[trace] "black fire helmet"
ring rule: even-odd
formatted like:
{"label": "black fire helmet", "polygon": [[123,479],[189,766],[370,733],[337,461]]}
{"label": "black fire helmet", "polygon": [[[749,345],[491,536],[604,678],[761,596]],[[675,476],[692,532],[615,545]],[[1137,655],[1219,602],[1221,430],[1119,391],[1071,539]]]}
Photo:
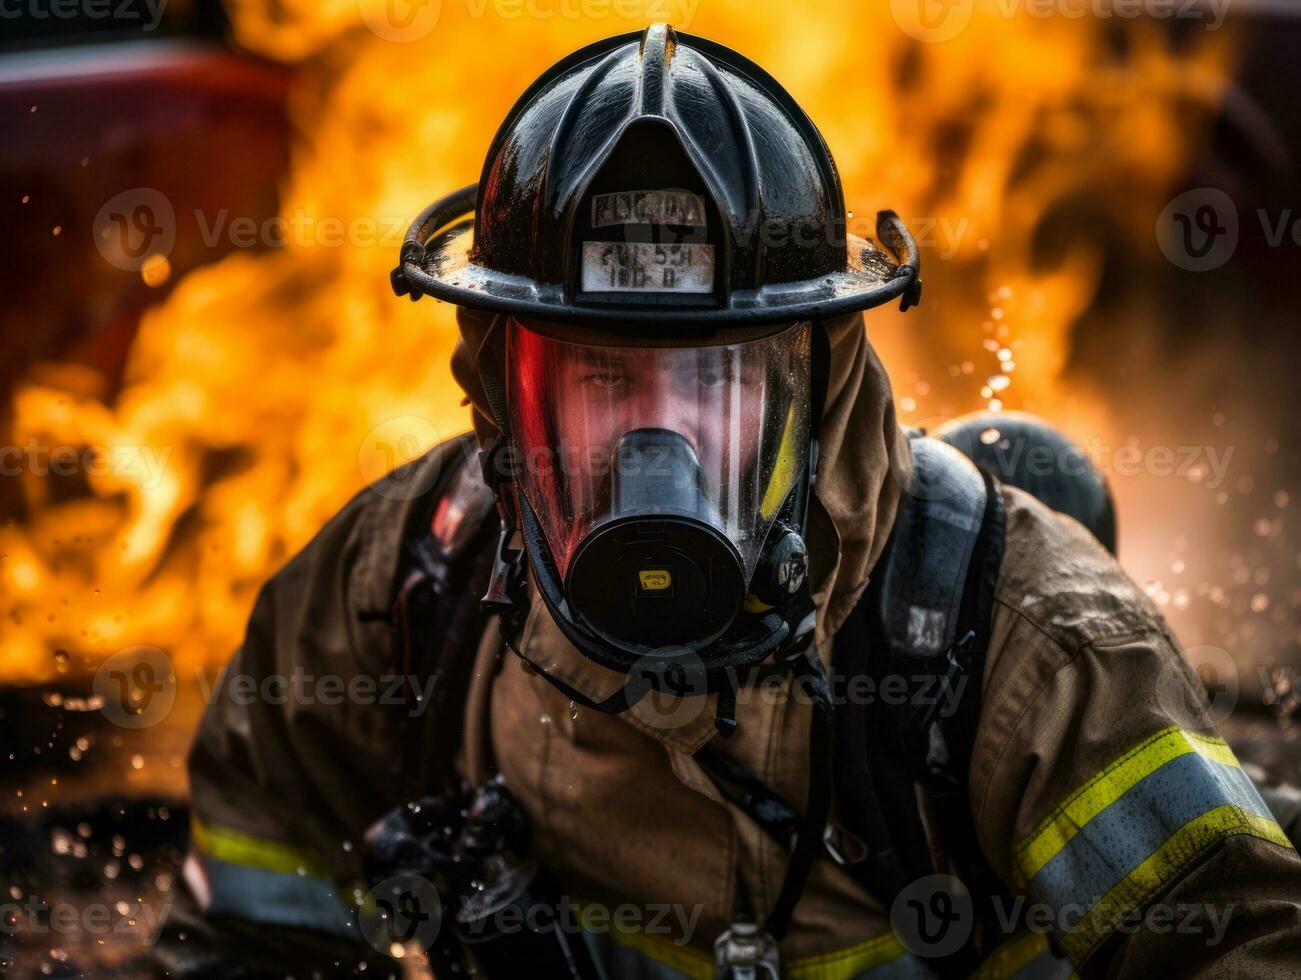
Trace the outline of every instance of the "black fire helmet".
{"label": "black fire helmet", "polygon": [[751,328],[861,311],[898,298],[905,310],[921,297],[916,245],[901,219],[891,210],[877,214],[877,242],[847,234],[845,204],[837,168],[820,133],[791,96],[763,69],[720,44],[660,25],[585,46],[547,71],[517,101],[491,143],[479,182],[431,204],[412,224],[391,281],[398,295],[429,295],[464,307],[552,321],[610,324],[650,340],[677,329],[741,335]]}

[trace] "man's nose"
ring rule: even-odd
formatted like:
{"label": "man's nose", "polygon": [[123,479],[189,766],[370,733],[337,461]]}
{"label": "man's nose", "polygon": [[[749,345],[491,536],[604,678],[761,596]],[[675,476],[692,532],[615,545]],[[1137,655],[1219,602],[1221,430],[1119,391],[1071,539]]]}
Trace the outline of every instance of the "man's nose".
{"label": "man's nose", "polygon": [[685,437],[699,456],[700,449],[698,443],[699,415],[699,399],[696,392],[685,389],[680,379],[670,372],[655,372],[649,384],[644,387],[639,413],[644,421],[639,424],[668,429]]}

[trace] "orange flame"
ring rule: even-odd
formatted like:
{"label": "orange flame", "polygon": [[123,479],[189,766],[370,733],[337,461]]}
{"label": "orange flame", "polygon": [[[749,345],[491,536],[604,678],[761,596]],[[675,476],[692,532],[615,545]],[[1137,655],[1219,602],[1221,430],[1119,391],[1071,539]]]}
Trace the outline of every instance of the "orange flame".
{"label": "orange flame", "polygon": [[[401,0],[229,0],[235,38],[251,51],[304,64],[294,104],[298,143],[282,209],[302,229],[281,248],[237,253],[190,274],[142,321],[120,394],[106,402],[70,373],[20,385],[14,403],[14,441],[95,447],[115,463],[91,474],[85,498],[55,501],[40,477],[24,477],[30,520],[0,529],[0,608],[6,639],[0,682],[42,682],[137,642],[164,647],[182,668],[220,663],[237,644],[257,589],[357,488],[433,442],[467,428],[469,419],[445,367],[456,335],[450,306],[395,300],[387,284],[406,222],[432,198],[476,179],[491,133],[519,93],[545,68],[583,43],[662,19],[736,47],[781,79],[823,130],[838,161],[858,232],[879,207],[899,210],[921,239],[927,302],[904,322],[888,311],[870,318],[872,336],[893,371],[905,419],[926,420],[992,401],[1047,413],[1070,430],[1107,430],[1102,400],[1061,386],[1071,329],[1098,289],[1100,245],[1068,234],[1039,262],[1049,217],[1082,202],[1101,209],[1141,254],[1153,251],[1151,223],[1232,63],[1228,34],[1210,31],[1173,51],[1159,23],[1124,23],[1125,53],[1117,53],[1111,23],[1091,17],[1004,15],[1020,5],[981,0],[965,28],[949,40],[921,40],[902,3],[775,4],[765,10],[749,0],[427,0],[420,9]],[[343,244],[326,239],[326,222],[344,225]]]}

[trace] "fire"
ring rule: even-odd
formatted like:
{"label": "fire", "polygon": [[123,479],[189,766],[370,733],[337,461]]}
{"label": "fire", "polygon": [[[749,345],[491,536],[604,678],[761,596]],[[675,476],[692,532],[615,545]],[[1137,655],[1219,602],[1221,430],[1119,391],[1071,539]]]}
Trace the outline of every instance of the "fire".
{"label": "fire", "polygon": [[[183,670],[220,663],[238,643],[258,587],[358,488],[430,444],[469,427],[446,364],[456,335],[451,307],[395,300],[387,284],[406,222],[434,197],[475,180],[493,129],[520,92],[545,68],[583,43],[662,19],[736,47],[781,79],[822,129],[839,164],[856,230],[867,231],[878,207],[899,210],[921,239],[927,302],[904,322],[888,311],[868,321],[910,421],[930,420],[991,402],[1043,412],[1074,433],[1111,431],[1101,396],[1062,384],[1072,328],[1098,292],[1102,245],[1066,230],[1085,209],[1100,210],[1139,257],[1155,252],[1151,224],[1233,64],[1229,33],[1207,31],[1173,49],[1159,22],[1125,22],[1120,48],[1111,23],[1095,17],[1032,17],[1015,4],[979,3],[967,27],[948,41],[917,40],[894,4],[775,5],[763,12],[744,0],[440,0],[406,10],[405,0],[229,1],[235,39],[256,53],[303,63],[295,105],[298,146],[281,200],[296,232],[279,247],[240,252],[186,276],[140,324],[122,389],[109,399],[85,369],[46,370],[19,387],[13,403],[13,446],[95,447],[83,494],[63,500],[40,475],[24,475],[28,520],[0,528],[0,608],[6,640],[0,682],[38,683],[84,668],[133,643],[162,647]],[[426,34],[409,39],[418,15],[425,17]]]}

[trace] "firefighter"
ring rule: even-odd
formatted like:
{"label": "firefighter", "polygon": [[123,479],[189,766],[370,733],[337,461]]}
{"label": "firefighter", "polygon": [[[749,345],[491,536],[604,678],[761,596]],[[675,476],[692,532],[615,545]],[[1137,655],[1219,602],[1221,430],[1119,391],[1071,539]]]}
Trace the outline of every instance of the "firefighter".
{"label": "firefighter", "polygon": [[[397,293],[456,303],[461,334],[452,369],[473,405],[474,435],[447,443],[360,494],[265,587],[190,754],[194,841],[186,875],[211,927],[239,929],[242,955],[301,936],[346,966],[391,873],[407,872],[439,882],[442,933],[420,944],[474,964],[473,891],[516,903],[545,868],[571,944],[548,972],[644,977],[1065,976],[1279,976],[1301,967],[1301,862],[1214,726],[1205,698],[1156,609],[1084,527],[897,422],[889,380],[865,333],[863,310],[921,299],[917,249],[901,220],[882,211],[875,241],[848,234],[838,171],[820,134],[792,98],[761,68],[718,44],[660,26],[593,44],[558,63],[524,93],[492,141],[478,185],[438,201],[415,221],[392,279]],[[395,698],[248,697],[262,679],[298,673],[380,693],[398,677]],[[484,843],[482,812],[511,813],[509,843]]]}

